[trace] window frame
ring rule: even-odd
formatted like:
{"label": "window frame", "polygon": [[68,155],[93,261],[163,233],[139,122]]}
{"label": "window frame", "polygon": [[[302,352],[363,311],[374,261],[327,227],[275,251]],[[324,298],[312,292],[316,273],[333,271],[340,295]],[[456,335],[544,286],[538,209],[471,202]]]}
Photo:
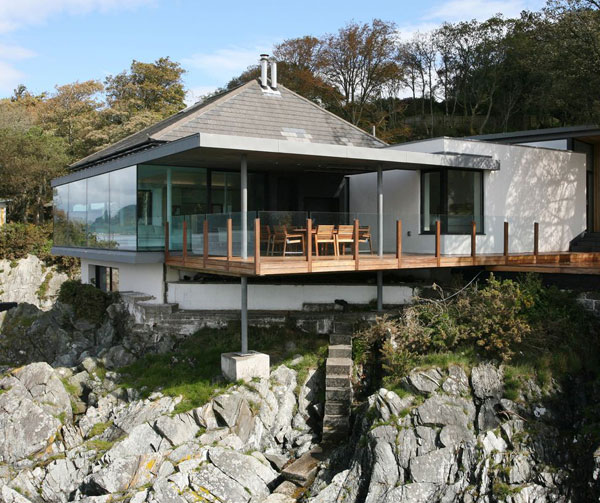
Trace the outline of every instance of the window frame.
{"label": "window frame", "polygon": [[423,218],[425,214],[425,209],[424,205],[425,199],[425,187],[424,178],[427,173],[440,173],[440,206],[444,211],[441,215],[446,218],[442,218],[441,223],[441,234],[448,235],[470,235],[471,231],[465,232],[448,232],[447,228],[447,217],[449,216],[448,207],[448,173],[451,171],[463,171],[475,173],[480,173],[481,179],[480,187],[481,207],[481,212],[480,216],[481,222],[481,229],[476,232],[477,235],[485,235],[485,210],[484,171],[472,169],[445,169],[437,168],[433,169],[420,170],[420,204],[419,235],[434,235],[436,230],[424,230],[424,223]]}

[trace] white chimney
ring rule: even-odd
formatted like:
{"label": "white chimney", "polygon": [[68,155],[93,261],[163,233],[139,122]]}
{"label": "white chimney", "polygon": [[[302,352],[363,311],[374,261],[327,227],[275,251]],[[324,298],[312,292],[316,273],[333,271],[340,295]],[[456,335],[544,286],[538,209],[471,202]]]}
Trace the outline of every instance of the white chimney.
{"label": "white chimney", "polygon": [[277,88],[277,62],[273,59],[270,64],[271,68],[271,86],[275,91]]}
{"label": "white chimney", "polygon": [[261,74],[261,78],[260,76],[262,88],[263,87],[264,88],[268,87],[267,77],[268,63],[268,55],[266,54],[261,54],[260,56]]}

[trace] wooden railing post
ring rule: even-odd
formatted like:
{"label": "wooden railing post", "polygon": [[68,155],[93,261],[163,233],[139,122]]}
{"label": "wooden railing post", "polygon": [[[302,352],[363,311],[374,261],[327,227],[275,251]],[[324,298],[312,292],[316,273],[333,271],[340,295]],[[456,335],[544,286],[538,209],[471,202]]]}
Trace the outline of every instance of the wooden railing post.
{"label": "wooden railing post", "polygon": [[401,269],[402,257],[402,221],[397,219],[396,234],[396,249],[397,267]]}
{"label": "wooden railing post", "polygon": [[476,256],[476,231],[477,233],[476,226],[476,222],[472,220],[471,227],[471,257],[474,259]]}
{"label": "wooden railing post", "polygon": [[504,224],[504,247],[503,254],[505,258],[505,262],[508,263],[509,247],[509,223],[505,221]]}
{"label": "wooden railing post", "polygon": [[168,260],[169,256],[169,249],[170,245],[169,238],[169,224],[167,220],[165,223],[165,250],[165,261]]}
{"label": "wooden railing post", "polygon": [[209,239],[208,224],[208,220],[205,219],[203,222],[203,256],[204,266],[206,269],[207,258],[208,260],[209,246]]}
{"label": "wooden railing post", "polygon": [[187,223],[184,216],[183,227],[182,245],[183,257],[183,262],[185,266],[185,264],[187,257]]}
{"label": "wooden railing post", "polygon": [[535,260],[537,261],[537,257],[539,253],[539,224],[538,222],[534,222],[534,247],[533,252]]}
{"label": "wooden railing post", "polygon": [[261,252],[260,248],[261,244],[261,235],[260,218],[256,218],[255,221],[254,233],[255,247],[254,254],[255,272],[256,276],[260,274],[260,262]]}
{"label": "wooden railing post", "polygon": [[353,245],[353,258],[355,262],[355,270],[359,270],[359,255],[360,231],[359,220],[355,218],[354,222],[353,237],[354,238]]}
{"label": "wooden railing post", "polygon": [[312,272],[312,244],[313,240],[312,231],[312,218],[307,218],[306,226],[307,234],[307,239],[306,246],[307,244],[306,253],[306,261],[307,259],[308,272]]}
{"label": "wooden railing post", "polygon": [[435,245],[435,256],[437,259],[437,266],[440,267],[441,263],[441,224],[440,220],[436,220],[436,224]]}
{"label": "wooden railing post", "polygon": [[230,266],[230,262],[233,256],[233,252],[232,229],[232,219],[228,217],[227,222],[227,270],[229,270]]}

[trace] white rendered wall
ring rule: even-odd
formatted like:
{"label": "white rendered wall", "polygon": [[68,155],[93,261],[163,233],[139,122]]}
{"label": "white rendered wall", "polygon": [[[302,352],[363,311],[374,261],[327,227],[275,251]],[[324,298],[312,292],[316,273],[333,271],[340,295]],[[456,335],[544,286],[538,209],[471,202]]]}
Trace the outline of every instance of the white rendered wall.
{"label": "white rendered wall", "polygon": [[[329,304],[340,298],[351,304],[367,304],[375,298],[377,294],[375,285],[280,285],[249,284],[248,289],[248,306],[250,310],[302,310],[304,303],[318,303]],[[169,303],[177,303],[181,309],[212,310],[240,310],[241,293],[239,284],[206,284],[187,282],[168,283],[167,299]],[[384,303],[397,305],[409,303],[414,295],[413,287],[403,286],[384,286]]]}
{"label": "white rendered wall", "polygon": [[[505,219],[509,222],[510,252],[531,252],[533,248],[533,223],[540,222],[540,251],[568,251],[569,242],[586,228],[586,205],[585,154],[540,148],[444,138],[412,144],[389,147],[405,150],[419,147],[420,151],[438,152],[442,151],[492,156],[500,162],[500,171],[484,172],[484,235],[477,235],[477,253],[503,253],[503,227]],[[434,237],[429,235],[419,236],[420,186],[420,175],[418,171],[396,171],[384,172],[384,213],[391,215],[386,226],[384,239],[386,252],[393,252],[395,248],[395,228],[392,221],[399,218],[403,220],[403,251],[432,253],[434,249]],[[350,176],[350,212],[375,212],[376,174]],[[443,235],[440,250],[445,254],[470,254],[470,235]]]}
{"label": "white rendered wall", "polygon": [[103,261],[92,261],[85,259],[81,259],[81,277],[82,283],[89,283],[93,280],[96,265],[115,268],[119,270],[119,291],[127,291],[138,292],[153,296],[155,299],[149,302],[163,303],[164,297],[163,264],[131,264]]}

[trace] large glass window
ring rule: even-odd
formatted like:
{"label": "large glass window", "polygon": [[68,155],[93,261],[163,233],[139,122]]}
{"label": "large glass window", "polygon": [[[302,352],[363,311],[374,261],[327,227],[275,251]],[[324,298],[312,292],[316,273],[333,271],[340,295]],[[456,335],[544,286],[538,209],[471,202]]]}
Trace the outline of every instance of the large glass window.
{"label": "large glass window", "polygon": [[75,247],[85,247],[87,244],[87,222],[86,218],[87,196],[87,180],[80,180],[69,184],[68,222],[69,234],[69,245]]}
{"label": "large glass window", "polygon": [[95,248],[107,248],[111,247],[109,223],[109,213],[110,209],[109,196],[109,173],[88,179],[87,192],[87,229],[88,235],[87,246]]}
{"label": "large glass window", "polygon": [[446,170],[444,171],[431,171],[422,173],[421,182],[422,194],[422,233],[428,233],[435,232],[435,221],[440,220],[442,232],[448,234],[469,234],[471,230],[471,223],[475,220],[477,232],[483,232],[483,175],[482,171],[458,170]]}
{"label": "large glass window", "polygon": [[62,185],[54,188],[53,191],[53,202],[54,210],[53,214],[54,222],[54,244],[58,246],[68,246],[68,199],[69,185]]}
{"label": "large glass window", "polygon": [[123,169],[111,172],[109,180],[110,186],[110,235],[111,247],[123,250],[136,250],[136,209],[137,191],[136,166]]}

